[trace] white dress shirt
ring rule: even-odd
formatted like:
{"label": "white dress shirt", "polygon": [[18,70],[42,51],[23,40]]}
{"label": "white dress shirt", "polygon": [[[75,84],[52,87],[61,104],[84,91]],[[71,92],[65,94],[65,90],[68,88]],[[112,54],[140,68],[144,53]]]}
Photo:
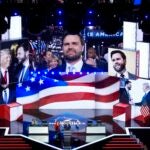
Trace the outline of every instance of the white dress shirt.
{"label": "white dress shirt", "polygon": [[[126,72],[122,73],[123,76],[124,74],[124,78],[129,79],[129,75],[128,71],[124,71]],[[121,76],[121,74],[119,73],[117,73],[116,76],[120,78]]]}
{"label": "white dress shirt", "polygon": [[68,63],[66,65],[66,71],[67,73],[70,72],[70,68],[72,68],[71,72],[80,72],[82,68],[83,64],[82,58],[81,60],[76,63],[77,64],[72,65]]}

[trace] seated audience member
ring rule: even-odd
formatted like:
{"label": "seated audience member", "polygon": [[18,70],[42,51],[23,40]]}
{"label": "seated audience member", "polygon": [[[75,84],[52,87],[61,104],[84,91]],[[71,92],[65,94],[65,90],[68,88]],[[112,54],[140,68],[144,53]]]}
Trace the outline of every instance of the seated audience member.
{"label": "seated audience member", "polygon": [[46,50],[48,51],[44,52],[42,60],[39,60],[39,68],[43,70],[46,69],[47,69],[48,65],[48,64],[51,60],[53,55],[51,51],[50,50]]}
{"label": "seated audience member", "polygon": [[11,61],[11,57],[10,50],[8,49],[1,49],[0,52],[0,104],[7,104],[13,102],[17,101],[16,100],[16,87],[13,71],[10,66]]}
{"label": "seated audience member", "polygon": [[102,57],[99,58],[96,53],[96,50],[92,47],[90,47],[87,51],[87,58],[86,63],[94,67],[96,67],[102,69],[104,71],[108,71],[108,65],[106,60]]}
{"label": "seated audience member", "polygon": [[48,61],[48,70],[50,70],[59,66],[60,65],[60,61],[58,57],[56,55],[52,55],[51,60]]}
{"label": "seated audience member", "polygon": [[94,67],[97,67],[98,61],[98,57],[96,53],[96,50],[92,47],[91,47],[87,49],[87,58],[86,63]]}

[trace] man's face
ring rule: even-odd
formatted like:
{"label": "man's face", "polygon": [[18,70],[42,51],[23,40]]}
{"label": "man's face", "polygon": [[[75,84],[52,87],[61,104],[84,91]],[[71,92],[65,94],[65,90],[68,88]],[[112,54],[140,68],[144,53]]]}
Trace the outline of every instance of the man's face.
{"label": "man's face", "polygon": [[47,51],[45,57],[45,61],[47,62],[51,60],[52,58],[52,53],[49,51]]}
{"label": "man's face", "polygon": [[67,35],[64,40],[63,43],[63,47],[64,57],[67,61],[72,62],[76,61],[80,59],[83,51],[83,45],[81,43],[80,39],[78,35]]}
{"label": "man's face", "polygon": [[6,52],[2,52],[0,56],[0,67],[7,68],[10,66],[11,59],[11,55],[10,54]]}
{"label": "man's face", "polygon": [[27,52],[25,52],[23,47],[19,47],[17,51],[17,58],[19,63],[23,63],[27,58]]}
{"label": "man's face", "polygon": [[124,70],[126,65],[126,60],[123,59],[120,53],[116,53],[112,55],[112,59],[111,57],[113,63],[113,67],[116,72],[120,72]]}
{"label": "man's face", "polygon": [[50,59],[52,60],[48,63],[49,67],[54,68],[58,66],[58,61],[55,59]]}
{"label": "man's face", "polygon": [[96,57],[96,53],[95,49],[91,48],[88,50],[87,56],[88,58],[92,58],[95,59]]}

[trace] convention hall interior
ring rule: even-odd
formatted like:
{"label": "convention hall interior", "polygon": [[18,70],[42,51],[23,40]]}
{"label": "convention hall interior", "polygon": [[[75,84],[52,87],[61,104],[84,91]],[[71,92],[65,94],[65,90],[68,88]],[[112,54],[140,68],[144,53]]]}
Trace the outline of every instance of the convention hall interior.
{"label": "convention hall interior", "polygon": [[113,150],[117,149],[124,150],[150,150],[150,144],[148,136],[150,135],[150,0],[0,0],[0,150],[23,150],[27,149],[54,150]]}

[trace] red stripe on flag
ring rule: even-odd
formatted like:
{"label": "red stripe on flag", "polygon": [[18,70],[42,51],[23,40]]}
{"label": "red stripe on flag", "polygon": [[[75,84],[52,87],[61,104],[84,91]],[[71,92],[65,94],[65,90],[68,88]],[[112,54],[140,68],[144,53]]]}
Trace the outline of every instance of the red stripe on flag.
{"label": "red stripe on flag", "polygon": [[[120,80],[117,78],[111,77],[109,77],[105,79],[104,80],[95,82],[95,87],[100,89],[103,88],[108,87],[113,84],[114,84]],[[118,86],[118,88],[119,88],[119,87]]]}
{"label": "red stripe on flag", "polygon": [[119,96],[119,91],[117,91],[108,95],[96,95],[96,97],[95,101],[100,102],[102,102],[107,103],[112,102],[117,100]]}
{"label": "red stripe on flag", "polygon": [[77,93],[70,93],[60,94],[48,96],[40,99],[39,104],[39,106],[42,106],[50,103],[59,102],[75,101],[87,100],[95,100],[95,94],[91,93],[79,92],[75,92]]}

